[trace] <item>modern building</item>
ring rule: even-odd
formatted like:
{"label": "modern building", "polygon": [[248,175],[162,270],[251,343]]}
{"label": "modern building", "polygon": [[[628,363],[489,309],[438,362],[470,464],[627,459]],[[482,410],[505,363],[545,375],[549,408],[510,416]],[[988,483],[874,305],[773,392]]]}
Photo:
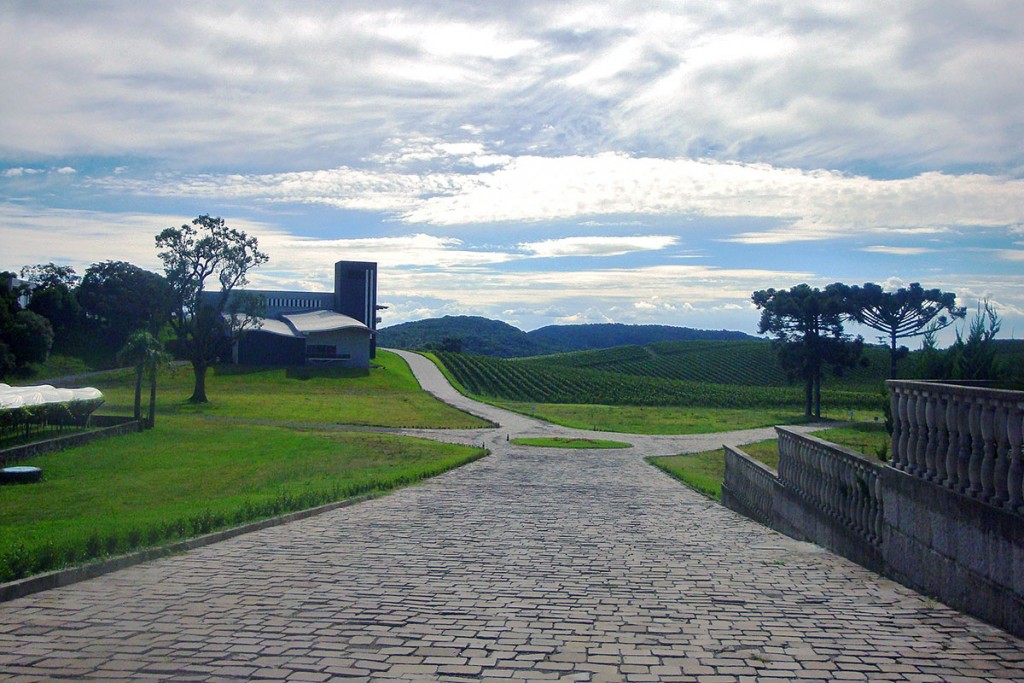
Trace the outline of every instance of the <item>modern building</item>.
{"label": "modern building", "polygon": [[265,308],[265,317],[260,328],[244,331],[233,350],[233,362],[242,365],[295,365],[327,363],[356,368],[366,368],[375,356],[376,346],[377,311],[383,307],[377,306],[377,264],[373,262],[340,261],[335,264],[335,292],[276,291],[272,290],[245,290],[262,298]]}

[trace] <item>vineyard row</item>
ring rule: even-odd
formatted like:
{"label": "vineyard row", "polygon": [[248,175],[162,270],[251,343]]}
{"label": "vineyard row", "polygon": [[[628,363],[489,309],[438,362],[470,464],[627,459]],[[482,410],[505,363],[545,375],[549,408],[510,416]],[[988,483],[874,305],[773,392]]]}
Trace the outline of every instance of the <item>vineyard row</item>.
{"label": "vineyard row", "polygon": [[[640,376],[589,369],[557,367],[549,363],[541,364],[481,356],[439,352],[437,357],[470,394],[514,401],[569,404],[703,406],[725,408],[772,408],[782,405],[802,405],[804,398],[801,387],[755,386],[689,381],[660,377]],[[825,390],[822,399],[835,409],[876,408],[880,397],[869,393]]]}

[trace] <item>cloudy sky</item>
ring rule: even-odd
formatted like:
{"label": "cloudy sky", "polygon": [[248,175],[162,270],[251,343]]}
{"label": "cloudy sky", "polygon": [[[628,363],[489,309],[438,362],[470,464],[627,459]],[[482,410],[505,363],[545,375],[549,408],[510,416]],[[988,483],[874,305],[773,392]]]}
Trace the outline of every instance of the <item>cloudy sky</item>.
{"label": "cloudy sky", "polygon": [[950,291],[971,308],[987,296],[1005,319],[1002,337],[1024,336],[1024,16],[1016,0],[871,2],[826,0],[621,2],[477,1],[198,3],[1,1],[0,16],[0,269],[54,260],[83,270],[92,262],[116,258],[158,271],[154,234],[208,212],[256,236],[272,260],[251,278],[256,287],[330,291],[335,259],[377,260],[385,325],[448,314],[485,315],[530,330],[547,324],[587,322],[657,323],[755,332],[758,315],[748,302],[754,289],[835,282],[920,283]]}

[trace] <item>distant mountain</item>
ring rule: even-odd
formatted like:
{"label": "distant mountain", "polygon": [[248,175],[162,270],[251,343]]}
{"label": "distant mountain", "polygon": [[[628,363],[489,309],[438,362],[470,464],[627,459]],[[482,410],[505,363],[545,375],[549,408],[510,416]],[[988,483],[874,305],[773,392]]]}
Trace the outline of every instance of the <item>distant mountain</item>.
{"label": "distant mountain", "polygon": [[597,324],[547,326],[528,333],[506,323],[476,316],[446,316],[385,327],[378,331],[378,346],[422,350],[436,349],[507,358],[606,348],[628,345],[642,345],[663,341],[726,340],[734,341],[756,338],[740,332],[722,330],[709,331],[680,327],[657,325]]}
{"label": "distant mountain", "polygon": [[629,345],[645,345],[651,343],[673,341],[733,341],[757,339],[742,332],[722,330],[713,331],[662,325],[630,325],[614,323],[610,324],[560,325],[547,326],[527,333],[530,339],[557,348],[561,351],[576,351],[607,348]]}
{"label": "distant mountain", "polygon": [[475,316],[446,316],[437,318],[399,324],[378,330],[378,346],[420,350],[443,350],[505,358],[537,355],[549,352],[528,337],[527,333],[506,323]]}

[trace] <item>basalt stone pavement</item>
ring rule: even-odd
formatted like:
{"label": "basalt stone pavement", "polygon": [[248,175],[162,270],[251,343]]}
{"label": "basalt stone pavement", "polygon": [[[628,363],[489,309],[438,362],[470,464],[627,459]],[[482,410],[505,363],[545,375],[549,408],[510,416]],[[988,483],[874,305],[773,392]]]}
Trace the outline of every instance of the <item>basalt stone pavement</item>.
{"label": "basalt stone pavement", "polygon": [[70,679],[220,681],[257,680],[560,681],[1024,681],[1024,641],[956,612],[811,545],[797,543],[704,499],[641,460],[643,455],[688,446],[679,440],[641,439],[629,450],[581,451],[518,448],[505,441],[506,437],[553,430],[531,420],[490,412],[500,428],[445,434],[447,439],[486,444],[494,454],[468,466],[391,495],[0,605],[0,679],[23,681]]}

